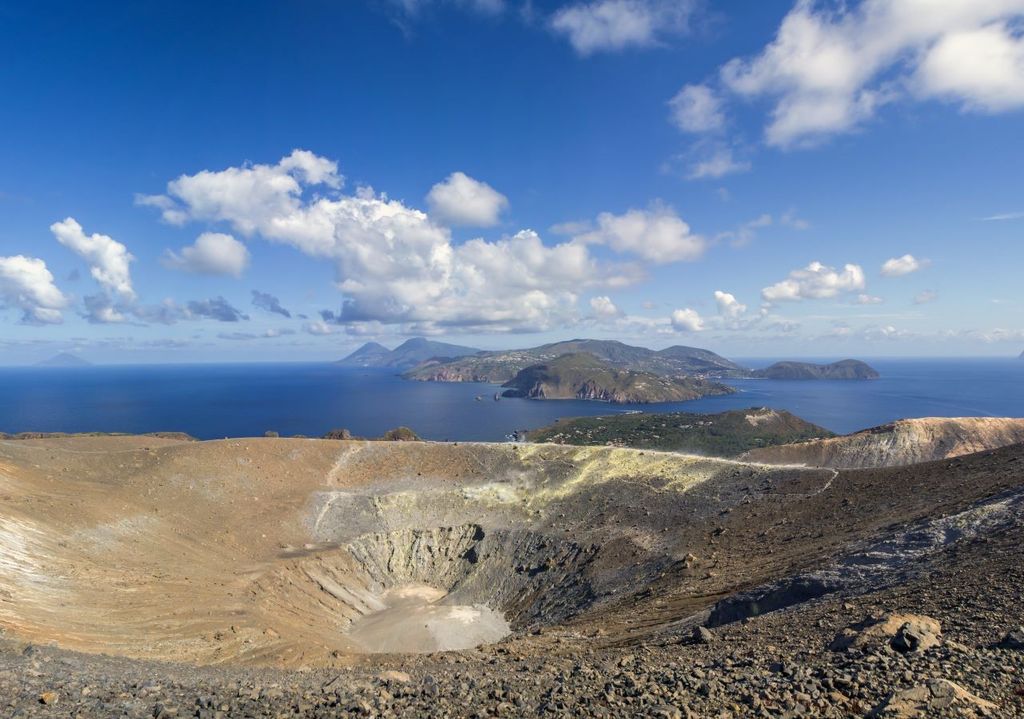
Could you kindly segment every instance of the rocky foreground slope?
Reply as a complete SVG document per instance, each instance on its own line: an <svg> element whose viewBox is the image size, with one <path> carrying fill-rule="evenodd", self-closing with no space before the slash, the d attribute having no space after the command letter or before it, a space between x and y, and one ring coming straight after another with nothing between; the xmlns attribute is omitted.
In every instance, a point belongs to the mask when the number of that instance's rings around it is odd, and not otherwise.
<svg viewBox="0 0 1024 719"><path fill-rule="evenodd" d="M612 448L264 439L187 443L167 439L122 437L0 441L0 715L173 717L388 716L927 716L1018 716L1024 709L1024 657L1015 634L1024 600L1024 446L892 469L841 470L776 467ZM399 620L426 616L426 637L441 649L466 627L495 629L490 612L507 622L509 635L470 649L441 652L419 643L398 648L373 620L388 611Z"/></svg>
<svg viewBox="0 0 1024 719"><path fill-rule="evenodd" d="M771 464L798 464L821 467L844 468L860 468L905 465L951 458L1024 442L1024 419L1006 418L923 418L904 420L843 436L751 450L742 456L746 460Z"/></svg>

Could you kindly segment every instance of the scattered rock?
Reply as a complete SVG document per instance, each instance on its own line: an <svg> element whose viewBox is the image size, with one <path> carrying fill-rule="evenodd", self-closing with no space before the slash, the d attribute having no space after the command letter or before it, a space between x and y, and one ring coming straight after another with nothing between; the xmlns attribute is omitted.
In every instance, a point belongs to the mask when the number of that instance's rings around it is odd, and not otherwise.
<svg viewBox="0 0 1024 719"><path fill-rule="evenodd" d="M999 643L997 648L1024 651L1024 625L1007 633Z"/></svg>
<svg viewBox="0 0 1024 719"><path fill-rule="evenodd" d="M402 683L407 683L411 681L411 676L405 672L394 670L387 670L379 673L378 678L384 681L390 681Z"/></svg>
<svg viewBox="0 0 1024 719"><path fill-rule="evenodd" d="M52 691L47 691L40 694L39 699L39 703L46 705L52 705L56 704L59 700L59 693Z"/></svg>
<svg viewBox="0 0 1024 719"><path fill-rule="evenodd" d="M692 636L693 641L699 644L710 644L714 642L716 636L709 629L703 626L698 626L693 629Z"/></svg>
<svg viewBox="0 0 1024 719"><path fill-rule="evenodd" d="M904 653L923 651L941 643L937 635L921 622L905 622L893 637L890 643L894 650Z"/></svg>

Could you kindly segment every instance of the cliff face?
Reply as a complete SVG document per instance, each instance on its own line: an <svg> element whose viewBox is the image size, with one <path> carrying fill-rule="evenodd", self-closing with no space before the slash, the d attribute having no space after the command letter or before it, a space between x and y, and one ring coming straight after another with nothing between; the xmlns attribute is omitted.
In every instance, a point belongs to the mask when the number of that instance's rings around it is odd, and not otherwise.
<svg viewBox="0 0 1024 719"><path fill-rule="evenodd" d="M752 450L742 455L745 460L770 464L797 464L841 469L898 466L951 458L1024 442L1024 419L988 418L924 418L905 420L840 437Z"/></svg>

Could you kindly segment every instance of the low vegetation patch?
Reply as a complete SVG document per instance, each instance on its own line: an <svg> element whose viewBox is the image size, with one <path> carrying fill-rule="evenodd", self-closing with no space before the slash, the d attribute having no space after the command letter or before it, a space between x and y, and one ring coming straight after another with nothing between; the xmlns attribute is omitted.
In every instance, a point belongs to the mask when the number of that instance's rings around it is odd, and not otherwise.
<svg viewBox="0 0 1024 719"><path fill-rule="evenodd" d="M752 449L834 436L829 430L808 422L788 412L761 407L713 414L699 414L679 412L661 413L623 414L565 419L528 433L528 441L578 445L607 445L692 453L711 456L734 457Z"/></svg>

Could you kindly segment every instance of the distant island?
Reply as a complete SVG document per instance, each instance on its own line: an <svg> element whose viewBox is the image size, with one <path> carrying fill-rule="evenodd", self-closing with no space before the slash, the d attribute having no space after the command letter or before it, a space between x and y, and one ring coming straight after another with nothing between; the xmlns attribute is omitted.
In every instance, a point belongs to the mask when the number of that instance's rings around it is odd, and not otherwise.
<svg viewBox="0 0 1024 719"><path fill-rule="evenodd" d="M753 376L758 378L784 380L868 380L877 379L881 376L874 368L861 361L848 359L829 364L818 364L788 361L775 363L767 368L753 371Z"/></svg>
<svg viewBox="0 0 1024 719"><path fill-rule="evenodd" d="M423 381L505 383L514 378L518 372L532 365L552 360L564 355L586 353L594 356L615 367L653 373L661 376L688 375L718 378L741 378L749 375L749 370L709 350L682 346L675 346L657 351L610 340L578 339L547 344L532 348L496 351L483 351L416 338L408 341L392 351L370 342L339 362L346 366L394 367L396 355L418 360L404 374L405 378ZM411 345L416 351L411 353L407 350Z"/></svg>
<svg viewBox="0 0 1024 719"><path fill-rule="evenodd" d="M800 362L780 362L764 369L752 370L707 349L678 345L657 351L612 340L578 339L551 343L524 349L484 351L469 347L433 341L421 337L408 340L393 350L374 342L367 343L337 363L341 366L396 369L405 379L434 382L475 382L503 385L506 396L540 399L589 399L621 403L639 403L683 401L736 391L717 381L752 378L826 380L860 380L877 378L879 374L867 364L856 360L847 360L825 365Z"/></svg>
<svg viewBox="0 0 1024 719"><path fill-rule="evenodd" d="M644 371L617 368L610 363L588 353L576 353L560 356L550 361L529 366L519 371L515 377L502 385L506 390L503 395L509 397L523 397L531 399L573 399L596 400L614 403L648 403L686 401L710 395L732 394L735 390L722 384L695 377L667 377Z"/></svg>
<svg viewBox="0 0 1024 719"><path fill-rule="evenodd" d="M526 437L528 442L579 445L602 445L682 452L721 457L736 457L747 451L809 440L835 437L832 432L787 412L762 407L729 411L717 414L698 414L681 412L626 414L562 419L548 426L528 431Z"/></svg>
<svg viewBox="0 0 1024 719"><path fill-rule="evenodd" d="M37 363L36 366L41 367L78 367L91 366L92 363L76 355L66 352L62 352L48 359Z"/></svg>

